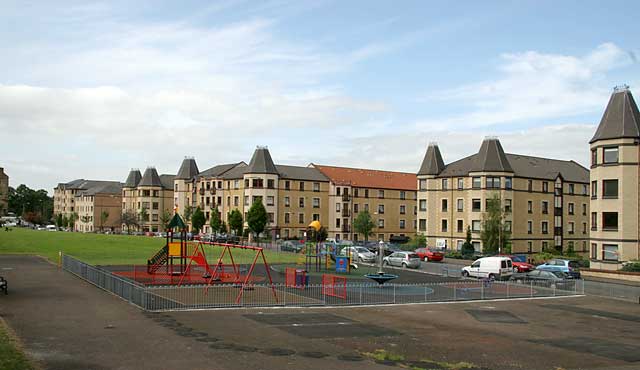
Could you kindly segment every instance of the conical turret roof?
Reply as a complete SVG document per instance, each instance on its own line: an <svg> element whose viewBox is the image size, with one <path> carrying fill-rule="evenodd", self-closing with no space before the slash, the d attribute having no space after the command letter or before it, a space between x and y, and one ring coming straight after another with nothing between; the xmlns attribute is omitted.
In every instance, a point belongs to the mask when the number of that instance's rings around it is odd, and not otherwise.
<svg viewBox="0 0 640 370"><path fill-rule="evenodd" d="M257 147L254 153L247 169L245 173L260 174L279 174L270 155L268 148L264 147Z"/></svg>
<svg viewBox="0 0 640 370"><path fill-rule="evenodd" d="M486 137L484 140L472 166L472 172L513 172L513 170L498 139L494 137Z"/></svg>
<svg viewBox="0 0 640 370"><path fill-rule="evenodd" d="M142 177L141 172L137 169L131 169L125 183L123 187L128 188L133 188L137 187L140 182Z"/></svg>
<svg viewBox="0 0 640 370"><path fill-rule="evenodd" d="M177 174L175 179L187 180L191 179L198 175L199 171L195 159L193 158L186 157L183 161Z"/></svg>
<svg viewBox="0 0 640 370"><path fill-rule="evenodd" d="M595 134L589 143L592 143L598 140L622 138L640 138L640 113L628 86L624 86L615 88L611 96L602 118Z"/></svg>
<svg viewBox="0 0 640 370"><path fill-rule="evenodd" d="M438 175L445 167L445 165L441 153L437 144L435 143L430 143L428 147L420 168L417 175Z"/></svg>
<svg viewBox="0 0 640 370"><path fill-rule="evenodd" d="M162 187L162 183L160 178L155 168L153 167L148 167L145 171L140 182L139 182L138 186L153 186Z"/></svg>

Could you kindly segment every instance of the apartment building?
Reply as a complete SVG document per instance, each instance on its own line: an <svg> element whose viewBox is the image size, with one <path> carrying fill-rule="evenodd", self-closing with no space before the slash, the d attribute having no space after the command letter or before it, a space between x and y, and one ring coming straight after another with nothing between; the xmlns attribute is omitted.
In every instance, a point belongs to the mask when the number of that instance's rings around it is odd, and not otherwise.
<svg viewBox="0 0 640 370"><path fill-rule="evenodd" d="M9 183L9 179L8 175L4 172L4 168L0 167L0 216L6 215L8 211L8 201Z"/></svg>
<svg viewBox="0 0 640 370"><path fill-rule="evenodd" d="M590 141L591 157L590 179L591 183L591 200L590 204L591 220L591 244L590 248L591 268L613 270L620 268L623 262L640 259L640 131L640 113L628 86L621 86L614 89L595 134Z"/></svg>
<svg viewBox="0 0 640 370"><path fill-rule="evenodd" d="M176 175L163 174L159 175L157 171L154 167L148 167L142 176L138 169L133 169L130 171L126 181L122 188L121 213L130 212L135 213L138 218L139 225L136 230L146 232L157 232L164 229L163 223L163 219L169 217L173 214L174 204L174 182ZM123 229L127 226L122 225Z"/></svg>
<svg viewBox="0 0 640 370"><path fill-rule="evenodd" d="M506 225L511 231L511 244L513 253L533 253L554 248L558 250L584 252L588 251L589 227L589 171L575 162L505 153L498 138L486 138L477 153L445 165L442 155L436 143L429 144L417 176L418 196L418 232L425 235L429 246L446 246L452 249L460 249L465 239L467 227L472 229L472 242L476 251L483 251L480 233L487 200L496 194L500 197L506 216Z"/></svg>
<svg viewBox="0 0 640 370"><path fill-rule="evenodd" d="M400 240L414 236L416 231L417 200L416 183L416 174L408 173L318 165L312 165L329 179L328 210L329 216L328 231L330 236L340 240L350 240L355 241L364 240L364 235L357 233L353 228L353 222L360 212L365 211L369 212L376 226L373 231L375 240Z"/></svg>
<svg viewBox="0 0 640 370"><path fill-rule="evenodd" d="M68 217L75 213L78 217L74 225L74 231L89 232L104 230L109 230L116 231L120 229L120 206L122 199L122 183L114 181L107 181L78 179L67 183L59 183L54 190L54 216L61 214ZM104 212L108 213L107 217L102 216Z"/></svg>

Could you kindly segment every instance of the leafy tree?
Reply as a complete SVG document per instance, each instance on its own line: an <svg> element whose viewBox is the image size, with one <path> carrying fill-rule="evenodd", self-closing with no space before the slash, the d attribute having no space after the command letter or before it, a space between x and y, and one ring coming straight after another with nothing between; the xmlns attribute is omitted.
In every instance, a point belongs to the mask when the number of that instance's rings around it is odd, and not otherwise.
<svg viewBox="0 0 640 370"><path fill-rule="evenodd" d="M148 222L149 220L149 215L147 207L142 207L138 214L140 223Z"/></svg>
<svg viewBox="0 0 640 370"><path fill-rule="evenodd" d="M422 248L426 247L427 243L427 239L425 235L421 234L416 234L416 236L414 240L415 246L417 248Z"/></svg>
<svg viewBox="0 0 640 370"><path fill-rule="evenodd" d="M228 233L228 227L227 225L223 220L220 225L220 233Z"/></svg>
<svg viewBox="0 0 640 370"><path fill-rule="evenodd" d="M355 231L360 234L364 234L365 242L368 241L368 237L373 235L373 231L375 224L370 214L367 210L363 210L365 211L360 212L356 218L353 222L353 226Z"/></svg>
<svg viewBox="0 0 640 370"><path fill-rule="evenodd" d="M258 242L259 246L259 235L264 231L268 221L268 216L265 208L262 202L262 199L259 198L254 201L247 214L247 223L249 228Z"/></svg>
<svg viewBox="0 0 640 370"><path fill-rule="evenodd" d="M74 230L75 232L75 223L78 221L79 217L78 213L76 212L74 212L69 215L69 226L73 232Z"/></svg>
<svg viewBox="0 0 640 370"><path fill-rule="evenodd" d="M107 210L103 210L100 215L100 230L103 231L104 227L104 225L107 221L109 217L109 213Z"/></svg>
<svg viewBox="0 0 640 370"><path fill-rule="evenodd" d="M69 225L69 219L67 215L65 215L67 214L63 215L62 222L62 227L67 228Z"/></svg>
<svg viewBox="0 0 640 370"><path fill-rule="evenodd" d="M29 217L32 219L36 218L43 222L51 220L53 215L53 198L48 196L47 190L41 189L36 191L23 184L15 188L9 187L8 200L8 211L24 217L28 211L32 213Z"/></svg>
<svg viewBox="0 0 640 370"><path fill-rule="evenodd" d="M62 213L58 213L55 218L55 223L58 228L66 227L67 226L63 224L63 217Z"/></svg>
<svg viewBox="0 0 640 370"><path fill-rule="evenodd" d="M36 212L29 211L24 213L22 217L24 220L33 224L42 224L42 218L40 213Z"/></svg>
<svg viewBox="0 0 640 370"><path fill-rule="evenodd" d="M462 254L464 258L468 258L472 257L475 251L475 250L471 241L472 238L471 229L469 226L467 228L465 241L462 246L461 250L461 254Z"/></svg>
<svg viewBox="0 0 640 370"><path fill-rule="evenodd" d="M186 222L190 222L193 214L194 210L192 206L186 205L183 213L183 217Z"/></svg>
<svg viewBox="0 0 640 370"><path fill-rule="evenodd" d="M211 211L210 221L210 225L212 233L220 233L222 229L222 222L217 206Z"/></svg>
<svg viewBox="0 0 640 370"><path fill-rule="evenodd" d="M89 223L91 218L89 217L91 216L85 215L80 217L81 222L85 223Z"/></svg>
<svg viewBox="0 0 640 370"><path fill-rule="evenodd" d="M167 229L168 225L172 218L172 215L170 211L169 210L165 210L161 213L160 218L160 220L163 226L163 229Z"/></svg>
<svg viewBox="0 0 640 370"><path fill-rule="evenodd" d="M499 194L495 193L491 198L487 199L487 209L483 216L481 239L483 243L483 252L490 254L499 253L505 251L507 246L508 246L511 233L506 227L505 218L505 213L502 207L501 200Z"/></svg>
<svg viewBox="0 0 640 370"><path fill-rule="evenodd" d="M238 236L242 236L243 234L243 230L244 222L242 213L237 209L233 209L228 215L228 220L230 229Z"/></svg>
<svg viewBox="0 0 640 370"><path fill-rule="evenodd" d="M125 226L127 229L127 233L130 234L131 227L137 227L139 226L137 214L136 216L135 212L131 209L129 209L122 213L122 222Z"/></svg>
<svg viewBox="0 0 640 370"><path fill-rule="evenodd" d="M199 233L206 221L205 216L200 207L197 207L191 216L191 222L195 233Z"/></svg>

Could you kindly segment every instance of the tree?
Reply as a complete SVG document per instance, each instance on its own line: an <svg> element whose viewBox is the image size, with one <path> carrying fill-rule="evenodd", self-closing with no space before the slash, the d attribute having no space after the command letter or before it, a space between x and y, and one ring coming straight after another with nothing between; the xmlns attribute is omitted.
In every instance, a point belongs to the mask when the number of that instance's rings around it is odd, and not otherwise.
<svg viewBox="0 0 640 370"><path fill-rule="evenodd" d="M506 250L509 243L510 235L511 234L505 222L505 213L502 207L501 200L499 194L495 193L487 201L487 207L486 211L483 215L481 238L483 245L483 253L490 254L500 253Z"/></svg>
<svg viewBox="0 0 640 370"><path fill-rule="evenodd" d="M201 207L197 207L191 216L191 221L194 233L199 233L206 221L205 216L203 212L200 208Z"/></svg>
<svg viewBox="0 0 640 370"><path fill-rule="evenodd" d="M138 217L139 215L139 221L141 224L149 221L149 215L147 207L142 207L139 212Z"/></svg>
<svg viewBox="0 0 640 370"><path fill-rule="evenodd" d="M312 236L311 240L318 242L322 242L326 240L328 237L328 231L326 227L322 226L317 232L315 229L313 229Z"/></svg>
<svg viewBox="0 0 640 370"><path fill-rule="evenodd" d="M211 232L215 234L216 233L220 233L222 228L222 223L219 212L217 206L213 209L212 210L210 218L210 222Z"/></svg>
<svg viewBox="0 0 640 370"><path fill-rule="evenodd" d="M415 241L414 239L415 247L418 248L422 248L426 247L427 243L427 238L422 234L416 234Z"/></svg>
<svg viewBox="0 0 640 370"><path fill-rule="evenodd" d="M160 220L163 226L163 229L167 229L168 227L168 225L172 218L172 215L170 211L169 210L165 210L161 213L160 218Z"/></svg>
<svg viewBox="0 0 640 370"><path fill-rule="evenodd" d="M75 232L75 224L79 218L79 216L77 212L74 212L69 215L69 226L73 232L74 230Z"/></svg>
<svg viewBox="0 0 640 370"><path fill-rule="evenodd" d="M63 215L62 222L62 227L67 228L69 225L69 219L67 215Z"/></svg>
<svg viewBox="0 0 640 370"><path fill-rule="evenodd" d="M183 217L186 222L190 222L194 211L193 207L186 205L183 213Z"/></svg>
<svg viewBox="0 0 640 370"><path fill-rule="evenodd" d="M129 209L122 213L122 222L125 226L127 229L127 233L130 234L130 231L132 226L137 227L139 226L137 214L136 216L135 212L131 209Z"/></svg>
<svg viewBox="0 0 640 370"><path fill-rule="evenodd" d="M228 221L230 229L238 236L242 236L243 234L243 230L244 222L242 213L237 209L233 209L228 215Z"/></svg>
<svg viewBox="0 0 640 370"><path fill-rule="evenodd" d="M356 218L353 222L353 227L356 232L364 235L365 241L366 242L368 241L368 237L373 235L373 231L375 224L370 214L367 210L363 210L365 211L360 212Z"/></svg>
<svg viewBox="0 0 640 370"><path fill-rule="evenodd" d="M53 213L53 198L48 196L47 190L41 189L36 191L23 184L15 188L9 187L8 198L8 211L24 217L27 212L31 212L30 218L36 218L40 220L40 222L46 222L52 219Z"/></svg>
<svg viewBox="0 0 640 370"><path fill-rule="evenodd" d="M107 221L109 217L109 213L107 210L103 210L100 215L100 231L103 231L104 227L104 225Z"/></svg>
<svg viewBox="0 0 640 370"><path fill-rule="evenodd" d="M91 217L87 215L83 215L85 216L81 216L80 219L82 223L89 223L91 219Z"/></svg>
<svg viewBox="0 0 640 370"><path fill-rule="evenodd" d="M224 234L228 233L228 229L227 225L223 220L220 225L220 233L224 233Z"/></svg>
<svg viewBox="0 0 640 370"><path fill-rule="evenodd" d="M264 231L268 221L268 216L265 208L260 197L254 201L247 214L247 223L249 228L258 242L259 247L259 235Z"/></svg>
<svg viewBox="0 0 640 370"><path fill-rule="evenodd" d="M58 228L61 228L66 226L62 223L64 222L62 213L58 213L55 218L55 223Z"/></svg>
<svg viewBox="0 0 640 370"><path fill-rule="evenodd" d="M462 254L464 258L470 258L474 255L475 250L471 241L472 237L471 232L471 228L468 226L467 228L465 241L462 246L461 253Z"/></svg>

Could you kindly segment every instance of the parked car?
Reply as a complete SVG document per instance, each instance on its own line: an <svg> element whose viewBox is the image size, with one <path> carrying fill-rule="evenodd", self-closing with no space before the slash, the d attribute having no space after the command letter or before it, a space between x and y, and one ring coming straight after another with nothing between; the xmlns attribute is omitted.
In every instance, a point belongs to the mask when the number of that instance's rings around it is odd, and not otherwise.
<svg viewBox="0 0 640 370"><path fill-rule="evenodd" d="M280 247L281 251L294 252L296 253L301 251L304 246L304 244L296 241L290 241L290 240L282 243Z"/></svg>
<svg viewBox="0 0 640 370"><path fill-rule="evenodd" d="M537 270L537 269L532 271L525 274L517 274L512 277L512 280L523 283L526 282L533 282L534 285L538 286L555 287L559 287L567 284L567 280L573 280L571 276L563 272L557 271L553 271Z"/></svg>
<svg viewBox="0 0 640 370"><path fill-rule="evenodd" d="M512 260L508 257L483 257L473 262L471 266L462 267L462 275L466 277L488 278L493 279L509 279L513 273L513 265Z"/></svg>
<svg viewBox="0 0 640 370"><path fill-rule="evenodd" d="M367 249L367 248L355 246L353 247L348 247L344 248L340 251L339 255L344 256L348 256L350 255L353 261L363 262L368 263L373 263L376 259L376 255Z"/></svg>
<svg viewBox="0 0 640 370"><path fill-rule="evenodd" d="M388 256L395 252L397 252L401 251L399 247L397 245L386 243L384 243L383 248L384 256ZM366 248L373 253L377 255L379 250L379 245L377 242L375 245L371 245L367 247Z"/></svg>
<svg viewBox="0 0 640 370"><path fill-rule="evenodd" d="M566 273L574 278L579 279L581 276L579 269L579 263L576 261L564 259L554 259L536 267L536 269L547 271L558 271Z"/></svg>
<svg viewBox="0 0 640 370"><path fill-rule="evenodd" d="M397 251L399 252L394 252L387 256L383 260L383 264L392 266L396 266L406 268L418 268L420 265L420 257L416 253L403 251Z"/></svg>
<svg viewBox="0 0 640 370"><path fill-rule="evenodd" d="M511 258L513 266L514 273L525 273L530 271L535 270L535 266L527 262L526 256L522 255L505 255L501 254L497 256L502 256Z"/></svg>
<svg viewBox="0 0 640 370"><path fill-rule="evenodd" d="M442 261L444 257L444 253L438 250L432 250L428 248L419 248L415 250L415 252L420 258L422 260L426 262L431 261Z"/></svg>

